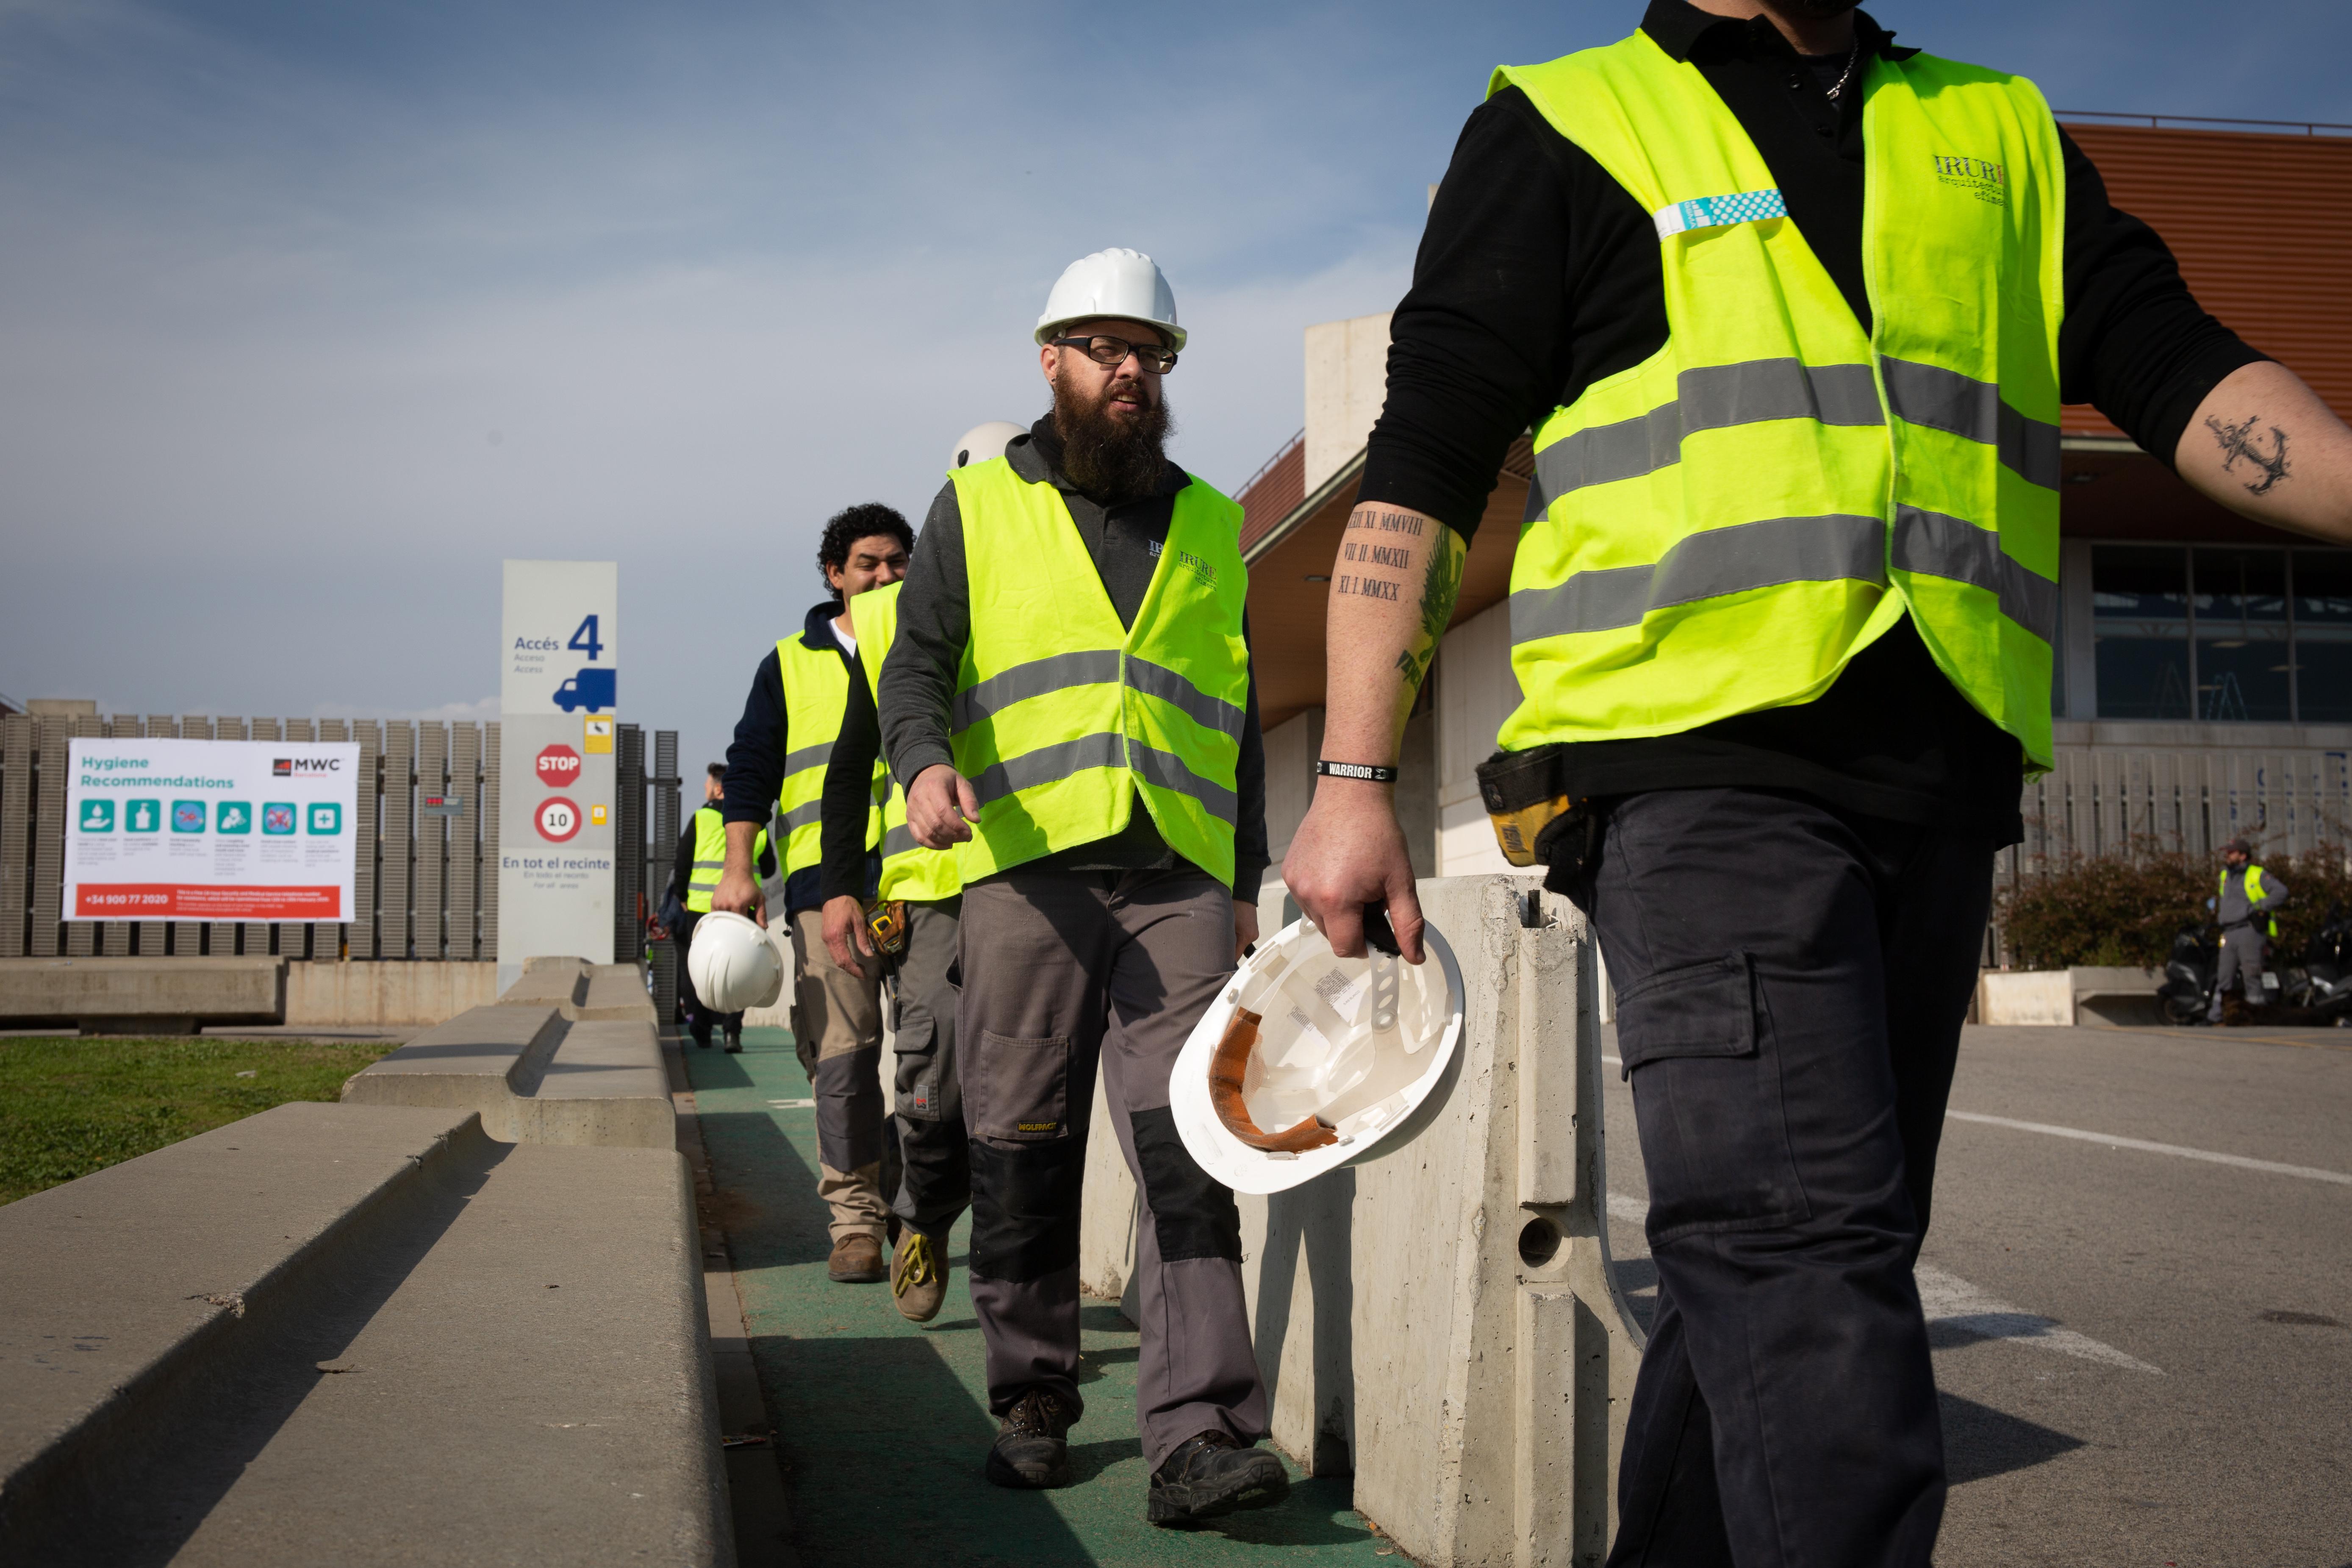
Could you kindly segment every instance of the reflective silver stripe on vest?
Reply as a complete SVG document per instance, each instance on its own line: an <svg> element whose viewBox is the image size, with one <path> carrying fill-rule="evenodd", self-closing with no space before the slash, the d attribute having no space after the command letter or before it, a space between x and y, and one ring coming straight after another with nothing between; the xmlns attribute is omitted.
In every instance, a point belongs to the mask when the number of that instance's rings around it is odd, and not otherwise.
<svg viewBox="0 0 2352 1568"><path fill-rule="evenodd" d="M1094 649L1059 654L1014 666L957 694L951 707L950 728L956 733L1019 702L1075 687L1117 682L1119 658L1118 649Z"/></svg>
<svg viewBox="0 0 2352 1568"><path fill-rule="evenodd" d="M2002 615L2046 642L2054 641L2060 602L2059 586L2002 552L1997 534L1957 518L1908 506L1898 506L1891 561L1896 569L1966 583L1995 593Z"/></svg>
<svg viewBox="0 0 2352 1568"><path fill-rule="evenodd" d="M821 819L822 798L803 804L782 814L781 819L786 837L794 830L818 823Z"/></svg>
<svg viewBox="0 0 2352 1568"><path fill-rule="evenodd" d="M1515 646L1558 636L1633 627L1650 612L1736 593L1803 581L1856 580L1884 585L1885 526L1876 518L1845 514L1772 519L1712 530L1684 538L1657 563L1576 573L1558 586L1518 590L1510 595L1510 636Z"/></svg>
<svg viewBox="0 0 2352 1568"><path fill-rule="evenodd" d="M1213 816L1230 827L1236 824L1238 816L1238 794L1197 774L1173 754L1136 742L1130 747L1135 771L1150 784L1197 799Z"/></svg>
<svg viewBox="0 0 2352 1568"><path fill-rule="evenodd" d="M891 828L885 835L881 847L881 853L885 859L924 847L913 834L910 827L904 824Z"/></svg>
<svg viewBox="0 0 2352 1568"><path fill-rule="evenodd" d="M2000 462L2030 482L2054 489L2061 477L2060 427L2028 417L2002 401L1998 386L1941 367L1888 357L1883 360L1889 405L1896 415L1909 423L1942 430L1996 448Z"/></svg>
<svg viewBox="0 0 2352 1568"><path fill-rule="evenodd" d="M1244 709L1203 692L1178 672L1130 655L1127 661L1126 682L1136 690L1172 705L1206 728L1216 730L1239 742L1245 716Z"/></svg>
<svg viewBox="0 0 2352 1568"><path fill-rule="evenodd" d="M784 762L784 773L787 777L809 768L824 765L828 762L835 743L828 742L787 752Z"/></svg>
<svg viewBox="0 0 2352 1568"><path fill-rule="evenodd" d="M1885 423L1874 374L1866 363L1808 367L1796 358L1777 358L1685 370L1677 377L1675 400L1633 418L1574 432L1537 452L1525 521L1542 517L1555 500L1576 489L1646 474L1680 461L1682 440L1696 432L1768 421L1803 418L1832 426L1876 426Z"/></svg>
<svg viewBox="0 0 2352 1568"><path fill-rule="evenodd" d="M1091 769L1125 766L1124 737L1117 732L1097 732L1060 743L1041 747L987 766L973 781L975 791L983 805L1035 786L1055 782Z"/></svg>

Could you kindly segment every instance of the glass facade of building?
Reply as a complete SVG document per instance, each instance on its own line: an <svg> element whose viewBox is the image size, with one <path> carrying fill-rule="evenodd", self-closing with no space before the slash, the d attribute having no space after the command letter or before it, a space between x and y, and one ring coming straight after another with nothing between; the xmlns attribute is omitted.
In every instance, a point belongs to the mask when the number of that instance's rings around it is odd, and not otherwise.
<svg viewBox="0 0 2352 1568"><path fill-rule="evenodd" d="M2101 719L2306 723L2352 723L2352 552L2249 546L2102 545L2093 547L2093 634L2098 715Z"/></svg>

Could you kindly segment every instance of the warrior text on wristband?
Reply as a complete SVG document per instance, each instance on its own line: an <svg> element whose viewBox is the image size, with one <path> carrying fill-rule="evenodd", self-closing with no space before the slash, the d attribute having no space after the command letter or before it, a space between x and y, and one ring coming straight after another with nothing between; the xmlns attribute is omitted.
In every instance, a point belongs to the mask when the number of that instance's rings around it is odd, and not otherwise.
<svg viewBox="0 0 2352 1568"><path fill-rule="evenodd" d="M1317 774L1380 783L1396 783L1399 777L1399 771L1396 767L1318 760L1316 766Z"/></svg>

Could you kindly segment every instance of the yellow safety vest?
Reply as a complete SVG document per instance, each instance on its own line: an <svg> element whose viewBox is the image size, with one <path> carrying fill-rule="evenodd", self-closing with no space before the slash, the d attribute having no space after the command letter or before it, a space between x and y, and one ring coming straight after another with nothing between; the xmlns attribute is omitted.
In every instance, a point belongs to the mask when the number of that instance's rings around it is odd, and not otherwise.
<svg viewBox="0 0 2352 1568"><path fill-rule="evenodd" d="M825 772L845 711L848 689L848 670L837 646L816 651L797 636L778 642L777 650L786 704L788 748L776 806L785 833L781 872L784 878L821 863L822 856L821 800ZM878 802L869 814L866 845L869 850L880 842L880 815ZM877 764L877 784L883 775Z"/></svg>
<svg viewBox="0 0 2352 1568"><path fill-rule="evenodd" d="M1937 665L1975 707L2013 736L2035 768L2052 765L2052 642L2057 616L2059 435L2056 346L2062 311L2063 165L2056 125L2038 89L2024 79L1928 56L1874 60L1864 82L1864 272L1874 320L1869 336L1786 211L1767 163L1701 72L1639 33L1621 43L1494 74L1489 93L1512 84L1652 214L1660 237L1669 340L1654 357L1589 387L1537 429L1535 479L1511 581L1512 662L1524 699L1500 732L1504 748L1675 733L1732 715L1811 700L1907 610Z"/></svg>
<svg viewBox="0 0 2352 1568"><path fill-rule="evenodd" d="M692 817L696 837L689 882L684 891L683 905L689 912L707 913L713 909L713 897L723 873L726 838L723 813L715 806L706 805L698 809ZM755 868L768 843L764 827L755 837L752 857Z"/></svg>
<svg viewBox="0 0 2352 1568"><path fill-rule="evenodd" d="M1124 627L1056 488L1024 480L1001 458L952 471L965 536L971 627L950 720L955 766L974 783L982 808L973 838L957 847L963 883L1124 830L1137 796L1175 853L1229 884L1234 877L1239 746L1244 721L1249 667L1242 630L1247 580L1238 548L1239 506L1196 478L1176 494L1161 558L1131 627Z"/></svg>
<svg viewBox="0 0 2352 1568"><path fill-rule="evenodd" d="M2244 888L2250 906L2258 901L2264 896L2262 867L2250 863L2245 870ZM2218 916L2220 898L2226 895L2229 872L2226 868L2221 873L2217 890L2215 911ZM2275 940L2278 934L2277 921L2273 914L2267 919L2267 935ZM2250 908L2250 917L2257 913Z"/></svg>
<svg viewBox="0 0 2352 1568"><path fill-rule="evenodd" d="M934 902L959 896L962 886L955 850L931 850L917 843L908 824L906 793L903 784L893 779L882 805L881 865L877 898ZM896 583L863 593L850 603L860 662L878 705L880 673L897 631L897 601L902 585Z"/></svg>

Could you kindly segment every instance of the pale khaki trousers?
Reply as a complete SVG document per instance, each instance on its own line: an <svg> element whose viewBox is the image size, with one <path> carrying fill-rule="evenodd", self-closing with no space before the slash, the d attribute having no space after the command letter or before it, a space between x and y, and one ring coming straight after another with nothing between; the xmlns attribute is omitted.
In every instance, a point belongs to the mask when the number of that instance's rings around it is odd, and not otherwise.
<svg viewBox="0 0 2352 1568"><path fill-rule="evenodd" d="M816 1104L820 1156L819 1194L830 1210L829 1231L835 1243L859 1234L886 1242L888 1207L882 1187L881 1167L887 1129L880 1079L882 1032L878 975L855 976L834 963L824 942L822 910L809 909L789 918L795 973L791 1026L802 1067L809 1075Z"/></svg>

